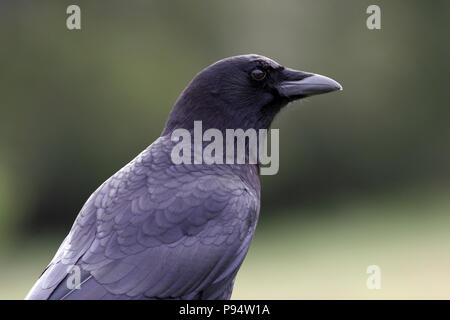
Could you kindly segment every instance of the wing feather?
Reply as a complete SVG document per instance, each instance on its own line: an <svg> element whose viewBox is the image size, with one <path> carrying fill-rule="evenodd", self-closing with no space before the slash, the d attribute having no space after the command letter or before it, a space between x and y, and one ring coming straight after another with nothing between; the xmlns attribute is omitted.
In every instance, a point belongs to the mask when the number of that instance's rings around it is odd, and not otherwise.
<svg viewBox="0 0 450 320"><path fill-rule="evenodd" d="M253 233L259 211L259 192L248 186L234 171L221 169L217 173L211 166L187 165L173 165L168 158L171 143L160 138L131 162L100 186L87 201L74 223L73 227L44 273L26 298L75 299L137 299L211 297L222 297L230 292L229 288L248 249ZM75 264L83 269L83 284L80 290L67 290L64 280L68 278L67 267Z"/></svg>

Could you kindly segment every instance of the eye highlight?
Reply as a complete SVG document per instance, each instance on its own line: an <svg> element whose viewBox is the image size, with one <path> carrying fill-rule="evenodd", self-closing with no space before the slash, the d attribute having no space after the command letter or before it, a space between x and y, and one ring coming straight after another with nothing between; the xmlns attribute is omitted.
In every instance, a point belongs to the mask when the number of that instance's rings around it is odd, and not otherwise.
<svg viewBox="0 0 450 320"><path fill-rule="evenodd" d="M252 78L255 80L259 81L263 80L266 76L266 72L258 68L256 69L254 69L251 73Z"/></svg>

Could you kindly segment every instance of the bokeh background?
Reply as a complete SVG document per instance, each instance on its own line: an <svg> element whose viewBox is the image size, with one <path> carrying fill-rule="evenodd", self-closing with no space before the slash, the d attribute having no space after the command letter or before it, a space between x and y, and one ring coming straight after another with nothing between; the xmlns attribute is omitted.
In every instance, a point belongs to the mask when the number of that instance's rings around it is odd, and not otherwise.
<svg viewBox="0 0 450 320"><path fill-rule="evenodd" d="M236 281L233 299L392 298L450 298L450 158L449 57L450 1L283 0L105 1L11 1L0 3L0 299L22 299L55 253L84 202L97 187L159 136L171 107L181 91L199 70L224 57L248 53L264 54L287 66L330 76L343 84L344 91L294 103L278 116L272 127L280 129L280 170L277 175L262 177L262 208L256 236ZM69 31L66 27L66 7L75 3L81 7L82 31ZM371 3L381 6L382 30L371 31L366 28L366 9ZM375 264L381 268L381 290L367 290L366 267Z"/></svg>

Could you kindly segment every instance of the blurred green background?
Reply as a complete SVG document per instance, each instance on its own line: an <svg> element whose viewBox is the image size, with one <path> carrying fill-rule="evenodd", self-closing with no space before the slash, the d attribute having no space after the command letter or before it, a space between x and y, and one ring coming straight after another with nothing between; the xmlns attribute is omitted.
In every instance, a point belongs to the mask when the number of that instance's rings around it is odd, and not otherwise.
<svg viewBox="0 0 450 320"><path fill-rule="evenodd" d="M239 54L256 53L268 56L287 66L330 76L343 84L344 92L316 97L292 104L278 116L272 128L280 128L280 170L277 175L262 177L262 211L256 235L236 282L233 298L257 299L366 298L450 298L450 157L449 58L450 4L449 0L435 1L231 0L153 1L1 1L0 10L0 299L22 299L55 253L84 202L97 187L159 136L171 107L181 91L198 71L221 58ZM66 29L66 7L75 3L81 7L81 32ZM366 9L371 3L381 6L381 30L368 31ZM381 290L368 290L366 268L374 264L381 267Z"/></svg>

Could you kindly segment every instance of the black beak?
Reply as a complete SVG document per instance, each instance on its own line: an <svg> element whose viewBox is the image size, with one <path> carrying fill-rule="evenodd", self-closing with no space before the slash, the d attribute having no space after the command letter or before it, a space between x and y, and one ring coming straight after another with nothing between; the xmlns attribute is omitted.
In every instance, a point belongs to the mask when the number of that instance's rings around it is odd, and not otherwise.
<svg viewBox="0 0 450 320"><path fill-rule="evenodd" d="M284 80L278 85L277 89L280 95L291 100L299 99L305 97L340 90L342 90L342 86L334 80L325 76L295 70L286 68L283 72Z"/></svg>

